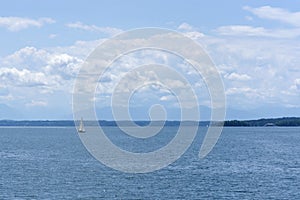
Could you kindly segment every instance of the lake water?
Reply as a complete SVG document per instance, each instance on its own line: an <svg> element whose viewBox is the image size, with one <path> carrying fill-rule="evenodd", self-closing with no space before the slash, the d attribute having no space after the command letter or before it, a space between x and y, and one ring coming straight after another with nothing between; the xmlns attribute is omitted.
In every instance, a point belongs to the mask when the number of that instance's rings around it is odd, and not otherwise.
<svg viewBox="0 0 300 200"><path fill-rule="evenodd" d="M39 127L33 128L11 127L0 127L0 199L300 199L300 128L259 127L237 128L226 127L213 151L204 159L198 159L198 152L205 132L204 127L200 129L196 138L187 152L177 161L165 168L151 173L143 174L133 174L123 173L104 166L90 155L82 144L74 128L51 128ZM113 142L133 151L150 151L165 144L169 140L176 128L172 127L165 128L165 134L159 135L160 139L147 142L133 142L121 134L117 127L104 127Z"/></svg>

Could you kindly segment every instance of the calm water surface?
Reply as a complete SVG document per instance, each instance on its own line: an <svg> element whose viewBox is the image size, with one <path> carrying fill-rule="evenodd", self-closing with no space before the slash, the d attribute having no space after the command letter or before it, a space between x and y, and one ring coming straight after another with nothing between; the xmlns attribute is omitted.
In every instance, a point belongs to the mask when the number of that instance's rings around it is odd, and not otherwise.
<svg viewBox="0 0 300 200"><path fill-rule="evenodd" d="M201 128L194 142L186 153L181 158L171 165L161 170L146 174L127 174L109 168L101 164L90 155L82 144L74 128L38 128L0 127L0 199L300 199L300 128L285 128L271 127L249 128L224 128L222 135L212 152L204 159L199 159L198 154L205 130ZM164 145L173 137L177 127L168 127L154 139L136 141L121 133L117 127L105 127L106 132L113 142L125 149L133 151L151 151Z"/></svg>

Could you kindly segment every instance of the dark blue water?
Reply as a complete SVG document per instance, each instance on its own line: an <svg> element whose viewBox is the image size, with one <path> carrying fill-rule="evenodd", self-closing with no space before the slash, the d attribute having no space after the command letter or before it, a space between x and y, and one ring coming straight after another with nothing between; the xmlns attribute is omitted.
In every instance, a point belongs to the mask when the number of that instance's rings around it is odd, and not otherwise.
<svg viewBox="0 0 300 200"><path fill-rule="evenodd" d="M2 128L0 130L0 199L300 199L300 128L280 128L276 127L254 128L225 128L217 144L211 153L205 159L199 160L198 153L205 130L201 129L196 139L189 150L185 153L183 157L171 165L161 170L146 174L128 174L113 170L101 164L90 155L82 144L74 128ZM106 127L106 131L115 143L123 144L126 148L126 137L120 136L118 128L113 127ZM154 141L144 142L136 145L146 145L146 149L153 150ZM173 132L174 127L169 127L166 133ZM160 138L158 146L166 142ZM129 149L138 149L131 144ZM165 136L167 142L170 136Z"/></svg>

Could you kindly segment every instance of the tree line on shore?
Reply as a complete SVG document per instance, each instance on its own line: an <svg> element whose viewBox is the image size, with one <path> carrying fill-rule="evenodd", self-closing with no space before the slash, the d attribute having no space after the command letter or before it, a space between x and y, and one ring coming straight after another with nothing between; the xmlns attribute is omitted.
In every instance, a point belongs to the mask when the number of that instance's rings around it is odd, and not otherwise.
<svg viewBox="0 0 300 200"><path fill-rule="evenodd" d="M300 126L300 118L298 117L285 117L283 118L275 118L267 119L249 120L234 120L226 121L224 122L224 126Z"/></svg>

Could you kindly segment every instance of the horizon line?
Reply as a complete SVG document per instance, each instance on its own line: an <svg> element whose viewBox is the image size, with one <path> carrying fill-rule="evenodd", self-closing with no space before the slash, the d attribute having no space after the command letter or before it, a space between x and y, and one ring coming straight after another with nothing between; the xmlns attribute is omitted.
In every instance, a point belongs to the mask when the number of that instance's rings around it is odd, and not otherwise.
<svg viewBox="0 0 300 200"><path fill-rule="evenodd" d="M174 119L160 120L146 120L142 119L134 120L116 120L104 119L100 119L95 121L117 122L127 122L131 121L136 122L160 122L164 121L169 122L210 122L213 120L201 120L197 121L193 120L178 120ZM300 118L300 116L285 116L281 117L264 117L258 118L240 119L226 119L223 121L250 121L254 120L273 119L283 119ZM15 122L22 121L77 121L74 119L0 119L0 121L17 121ZM87 119L83 121L94 121L96 120L92 120ZM218 122L222 122L222 120L220 121L216 121Z"/></svg>

